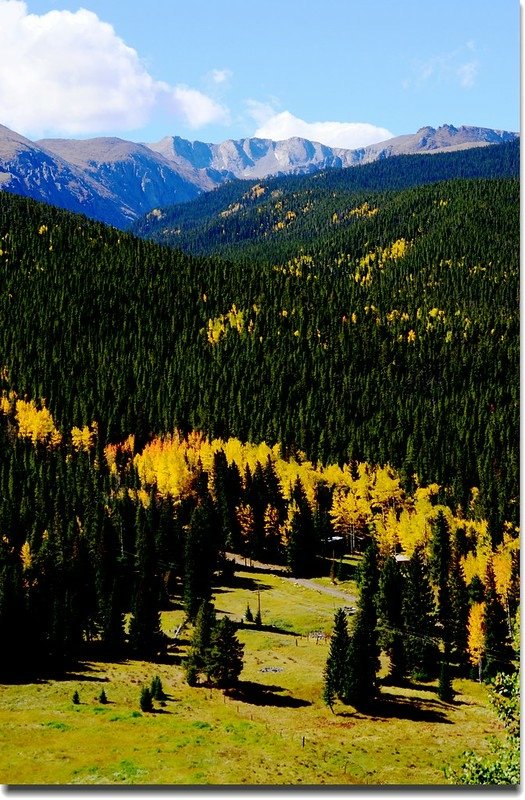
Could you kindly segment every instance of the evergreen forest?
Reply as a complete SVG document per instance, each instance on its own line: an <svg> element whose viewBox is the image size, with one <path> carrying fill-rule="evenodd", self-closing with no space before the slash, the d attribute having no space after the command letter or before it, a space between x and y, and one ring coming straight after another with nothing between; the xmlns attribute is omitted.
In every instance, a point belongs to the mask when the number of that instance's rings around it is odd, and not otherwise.
<svg viewBox="0 0 525 800"><path fill-rule="evenodd" d="M324 702L365 708L378 694L379 653L389 658L391 682L438 678L440 698L452 699L451 677L471 674L486 680L513 669L519 596L519 286L519 216L518 145L504 145L460 153L394 158L365 167L262 182L234 182L189 204L149 215L129 234L31 200L0 192L0 639L3 643L2 679L59 671L86 657L157 659L168 647L159 616L176 595L196 629L187 665L188 682L236 683L242 664L242 649L229 622L215 619L212 588L232 580L231 554L284 566L297 578L322 574L345 553L361 555L359 607L350 631L342 611L336 618L325 675Z"/></svg>

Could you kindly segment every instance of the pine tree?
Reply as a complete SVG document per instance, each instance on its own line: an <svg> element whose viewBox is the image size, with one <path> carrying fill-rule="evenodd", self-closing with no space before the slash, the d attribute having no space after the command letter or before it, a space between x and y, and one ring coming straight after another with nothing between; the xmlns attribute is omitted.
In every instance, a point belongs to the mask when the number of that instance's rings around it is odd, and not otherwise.
<svg viewBox="0 0 525 800"><path fill-rule="evenodd" d="M152 680L150 689L152 697L155 700L162 701L166 699L166 696L163 690L162 682L159 676L155 676Z"/></svg>
<svg viewBox="0 0 525 800"><path fill-rule="evenodd" d="M422 545L416 548L407 565L406 581L402 607L406 638L405 650L407 662L407 668L411 675L420 680L428 680L436 675L439 661L439 651L436 638L436 609L434 595L430 582Z"/></svg>
<svg viewBox="0 0 525 800"><path fill-rule="evenodd" d="M218 554L214 532L214 513L211 499L207 496L198 504L193 512L186 535L184 550L184 574L183 595L184 605L190 619L194 619L201 603L211 597L211 585L214 572L217 566L217 558Z"/></svg>
<svg viewBox="0 0 525 800"><path fill-rule="evenodd" d="M346 616L344 610L340 609L336 613L334 619L334 627L331 639L329 652L324 672L323 699L333 712L333 705L336 698L343 699L345 693L347 664L349 641Z"/></svg>
<svg viewBox="0 0 525 800"><path fill-rule="evenodd" d="M190 685L195 685L200 673L205 671L206 660L211 645L212 633L217 623L216 618L215 608L212 603L205 601L200 604L196 617L194 629L191 643L185 663L186 678Z"/></svg>
<svg viewBox="0 0 525 800"><path fill-rule="evenodd" d="M454 695L451 676L450 665L450 656L447 648L446 647L442 657L440 669L438 688L438 697L445 702L449 702L453 699Z"/></svg>
<svg viewBox="0 0 525 800"><path fill-rule="evenodd" d="M485 595L484 618L485 638L484 642L485 656L485 664L482 672L484 680L490 680L498 673L511 673L515 670L512 662L513 656L513 651L509 641L509 635L505 611L496 590L495 584L494 573L490 560L486 570L485 582L486 590Z"/></svg>
<svg viewBox="0 0 525 800"><path fill-rule="evenodd" d="M132 652L145 658L151 658L157 655L165 642L160 625L158 576L156 570L156 562L152 530L149 527L144 508L140 504L137 511L136 560L137 575L129 631L129 641Z"/></svg>
<svg viewBox="0 0 525 800"><path fill-rule="evenodd" d="M237 638L233 622L228 617L223 617L216 625L211 633L210 645L205 654L204 669L209 680L221 687L231 687L236 683L243 668L243 657L244 647Z"/></svg>
<svg viewBox="0 0 525 800"><path fill-rule="evenodd" d="M450 604L451 615L450 620L451 661L459 666L460 670L464 672L468 665L468 630L469 608L469 598L462 566L457 555L454 555L450 567L449 582Z"/></svg>
<svg viewBox="0 0 525 800"><path fill-rule="evenodd" d="M317 545L312 511L300 478L298 476L292 490L292 500L296 505L296 510L292 517L287 553L287 561L291 572L294 577L304 577L315 572Z"/></svg>
<svg viewBox="0 0 525 800"><path fill-rule="evenodd" d="M115 526L121 524L122 520L115 509L110 519L105 513L100 523L100 531L97 530L97 522L94 523L95 529L91 533L96 544L95 571L94 580L98 607L97 612L97 617L100 628L100 636L105 654L117 657L121 654L125 637L124 630L124 592L122 576L122 562L120 555L117 530Z"/></svg>
<svg viewBox="0 0 525 800"><path fill-rule="evenodd" d="M142 711L147 713L153 711L153 706L151 690L147 687L143 687L141 690L139 703Z"/></svg>
<svg viewBox="0 0 525 800"><path fill-rule="evenodd" d="M360 595L358 603L358 610L349 642L346 679L343 693L343 700L357 708L365 708L378 693L377 675L380 665L377 627L376 598L378 586L377 546L374 539L364 553L360 574Z"/></svg>
<svg viewBox="0 0 525 800"><path fill-rule="evenodd" d="M404 597L404 580L395 558L390 556L384 561L379 580L378 607L380 615L380 642L390 659L390 678L393 683L399 685L404 682L406 675L406 657L405 648L406 634L404 628L403 603Z"/></svg>

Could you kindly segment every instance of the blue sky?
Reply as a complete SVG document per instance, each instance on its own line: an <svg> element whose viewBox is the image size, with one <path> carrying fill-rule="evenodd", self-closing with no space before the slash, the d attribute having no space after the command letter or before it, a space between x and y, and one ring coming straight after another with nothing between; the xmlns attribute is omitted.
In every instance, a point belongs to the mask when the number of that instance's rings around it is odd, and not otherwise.
<svg viewBox="0 0 525 800"><path fill-rule="evenodd" d="M249 0L121 0L110 2L99 0L0 0L0 122L34 139L43 136L71 136L116 135L138 141L155 141L168 134L209 141L258 135L280 138L301 134L333 145L357 146L415 130L425 125L462 124L517 130L519 126L519 0L441 0L438 4L415 0L264 0L256 3Z"/></svg>

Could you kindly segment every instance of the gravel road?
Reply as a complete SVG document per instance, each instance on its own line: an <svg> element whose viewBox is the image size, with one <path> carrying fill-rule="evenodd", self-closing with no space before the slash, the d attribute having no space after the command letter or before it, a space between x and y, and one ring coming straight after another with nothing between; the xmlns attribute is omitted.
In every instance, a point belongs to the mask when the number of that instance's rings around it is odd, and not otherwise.
<svg viewBox="0 0 525 800"><path fill-rule="evenodd" d="M301 578L296 578L289 576L287 566L268 564L254 560L246 559L239 555L227 552L226 556L229 560L233 560L236 564L259 571L275 574L279 574L282 578L296 585L316 591L320 593L329 595L342 600L349 604L354 604L358 601L356 597L334 587L321 585L309 579Z"/></svg>

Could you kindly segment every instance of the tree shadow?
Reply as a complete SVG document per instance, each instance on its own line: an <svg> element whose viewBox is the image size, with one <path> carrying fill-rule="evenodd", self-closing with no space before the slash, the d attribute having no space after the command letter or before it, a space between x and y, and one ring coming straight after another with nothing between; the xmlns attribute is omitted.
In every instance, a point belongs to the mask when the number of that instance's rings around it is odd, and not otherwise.
<svg viewBox="0 0 525 800"><path fill-rule="evenodd" d="M387 675L379 681L381 685L388 688L393 687L437 694L437 685L429 685L430 679L428 683L419 682L409 678L402 680L396 680Z"/></svg>
<svg viewBox="0 0 525 800"><path fill-rule="evenodd" d="M249 559L247 564L236 562L235 566L236 571L265 574L280 576L289 576L290 574L288 568L283 565L281 568L279 565L272 565L260 563L255 564L249 563Z"/></svg>
<svg viewBox="0 0 525 800"><path fill-rule="evenodd" d="M262 624L258 626L253 623L240 622L242 623L237 623L237 629L248 630L256 632L260 631L261 632L272 633L284 635L288 635L294 637L299 637L302 635L294 631L269 624Z"/></svg>
<svg viewBox="0 0 525 800"><path fill-rule="evenodd" d="M416 722L454 724L447 717L443 709L443 705L440 701L428 700L421 701L414 698L407 698L399 695L387 694L379 697L371 701L364 707L357 709L357 713L343 712L339 716L352 717L365 717L374 721L384 721L392 718L409 720Z"/></svg>
<svg viewBox="0 0 525 800"><path fill-rule="evenodd" d="M231 699L246 703L251 705L296 708L305 707L313 704L309 701L287 695L278 694L278 693L288 691L280 686L264 684L259 684L252 681L239 681L236 686L225 691L226 696Z"/></svg>
<svg viewBox="0 0 525 800"><path fill-rule="evenodd" d="M213 594L227 593L234 589L241 589L249 591L264 591L272 588L270 585L258 582L256 579L248 577L242 576L235 574L229 581L225 588L215 587L213 589Z"/></svg>
<svg viewBox="0 0 525 800"><path fill-rule="evenodd" d="M71 681L84 682L99 682L105 683L109 682L109 678L106 676L102 677L86 674L82 670L77 672L65 672L54 676L50 676L50 679L59 682L67 682Z"/></svg>

